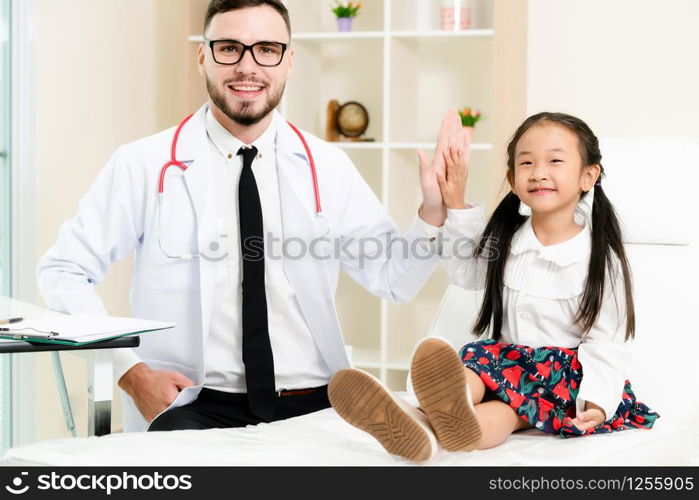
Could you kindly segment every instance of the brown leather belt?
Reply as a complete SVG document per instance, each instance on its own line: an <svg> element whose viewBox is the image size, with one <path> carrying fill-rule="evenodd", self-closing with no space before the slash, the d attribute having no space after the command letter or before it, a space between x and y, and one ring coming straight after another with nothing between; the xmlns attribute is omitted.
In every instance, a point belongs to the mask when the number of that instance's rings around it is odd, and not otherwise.
<svg viewBox="0 0 699 500"><path fill-rule="evenodd" d="M318 387L292 390L285 390L277 391L277 397L296 396L305 395L314 393L320 391L327 391L327 385Z"/></svg>

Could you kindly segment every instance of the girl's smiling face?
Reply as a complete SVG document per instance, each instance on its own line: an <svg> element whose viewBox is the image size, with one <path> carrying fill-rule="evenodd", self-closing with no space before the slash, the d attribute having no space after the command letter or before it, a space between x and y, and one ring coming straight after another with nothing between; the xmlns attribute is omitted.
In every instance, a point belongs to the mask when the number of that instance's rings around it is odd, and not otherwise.
<svg viewBox="0 0 699 500"><path fill-rule="evenodd" d="M522 135L516 145L514 163L514 170L508 170L508 179L513 191L521 201L530 207L533 213L548 214L569 209L572 217L582 192L592 189L600 174L600 165L584 165L578 137L574 132L563 126L547 121L533 126Z"/></svg>

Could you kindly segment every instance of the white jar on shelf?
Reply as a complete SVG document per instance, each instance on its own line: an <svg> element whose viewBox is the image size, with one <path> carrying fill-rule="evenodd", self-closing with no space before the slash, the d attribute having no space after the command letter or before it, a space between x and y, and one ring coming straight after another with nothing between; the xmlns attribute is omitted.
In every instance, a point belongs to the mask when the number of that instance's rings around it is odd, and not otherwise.
<svg viewBox="0 0 699 500"><path fill-rule="evenodd" d="M456 31L458 25L460 30L466 30L471 28L471 12L469 0L442 0L440 8L440 30Z"/></svg>

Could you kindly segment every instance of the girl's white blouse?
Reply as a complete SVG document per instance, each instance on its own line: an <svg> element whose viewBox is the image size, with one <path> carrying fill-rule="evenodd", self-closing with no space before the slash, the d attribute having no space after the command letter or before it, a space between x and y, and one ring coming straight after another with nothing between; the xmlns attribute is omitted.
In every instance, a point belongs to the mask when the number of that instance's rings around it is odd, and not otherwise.
<svg viewBox="0 0 699 500"><path fill-rule="evenodd" d="M591 249L591 235L589 223L585 222L582 231L568 241L546 247L537 240L529 217L513 238L504 276L502 342L524 345L534 348L549 346L578 349L578 358L583 368L583 378L575 405L579 416L584 410L586 400L603 407L607 419L612 417L622 400L623 389L632 360L631 344L625 341L626 324L624 283L620 270L611 279L608 271L600 315L590 331L584 335L580 326L574 322L584 290ZM459 210L448 210L448 217L444 227L443 255L447 260L447 266L451 282L471 290L484 289L487 262L485 258L474 259L471 252L486 226L482 205Z"/></svg>

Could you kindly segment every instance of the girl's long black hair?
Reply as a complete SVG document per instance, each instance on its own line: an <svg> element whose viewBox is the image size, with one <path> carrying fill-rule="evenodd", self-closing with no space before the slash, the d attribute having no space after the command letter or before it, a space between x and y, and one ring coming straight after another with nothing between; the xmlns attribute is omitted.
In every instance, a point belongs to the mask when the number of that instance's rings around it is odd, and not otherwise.
<svg viewBox="0 0 699 500"><path fill-rule="evenodd" d="M532 127L544 123L551 123L564 126L578 136L583 165L600 165L601 173L595 188L591 224L592 245L587 278L578 313L574 321L581 325L584 333L589 332L600 314L608 270L611 277L620 271L624 281L626 305L626 339L633 338L635 330L635 316L630 268L624 249L620 224L614 208L604 192L601 183L604 173L601 163L602 158L598 140L587 124L578 118L566 114L544 112L529 117L516 131L507 147L508 178L514 179L514 163L516 146L522 135ZM498 205L487 224L484 232L474 250L474 258L481 258L492 255L497 257L488 259L485 290L481 308L473 328L474 333L480 335L489 331L494 339L500 339L503 319L503 300L504 274L513 236L528 218L519 213L520 202L519 197L510 191ZM618 261L620 269L615 268L614 255Z"/></svg>

